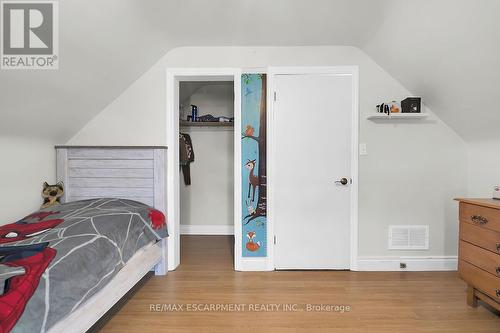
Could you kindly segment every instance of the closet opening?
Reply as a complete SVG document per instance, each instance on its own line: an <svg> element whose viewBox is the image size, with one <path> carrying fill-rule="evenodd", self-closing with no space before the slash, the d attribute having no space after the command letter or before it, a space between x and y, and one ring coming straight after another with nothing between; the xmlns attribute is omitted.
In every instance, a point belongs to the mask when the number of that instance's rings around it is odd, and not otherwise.
<svg viewBox="0 0 500 333"><path fill-rule="evenodd" d="M234 78L221 76L217 77L188 78L179 80L178 101L179 157L179 176L180 268L196 265L210 265L210 263L196 261L198 251L226 254L222 258L213 258L213 265L219 265L221 261L231 258L228 264L232 265L234 258L234 172L235 166L234 141L234 105Z"/></svg>

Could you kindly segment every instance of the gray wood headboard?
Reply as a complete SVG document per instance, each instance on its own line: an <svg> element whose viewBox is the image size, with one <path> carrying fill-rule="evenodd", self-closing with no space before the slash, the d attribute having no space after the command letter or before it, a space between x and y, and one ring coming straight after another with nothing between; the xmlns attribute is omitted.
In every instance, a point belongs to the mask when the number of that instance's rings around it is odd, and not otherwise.
<svg viewBox="0 0 500 333"><path fill-rule="evenodd" d="M62 202L68 202L93 198L105 197L129 199L138 201L154 207L165 212L166 204L165 190L166 186L165 180L166 168L166 147L139 147L131 146L123 147L83 146L56 146L57 156L57 181L64 181L65 195Z"/></svg>
<svg viewBox="0 0 500 333"><path fill-rule="evenodd" d="M157 146L56 146L57 158L57 180L64 183L65 194L61 201L66 202L95 198L118 198L135 200L154 207L166 214L166 147ZM167 242L165 238L162 242L162 261L154 268L157 275L167 274Z"/></svg>

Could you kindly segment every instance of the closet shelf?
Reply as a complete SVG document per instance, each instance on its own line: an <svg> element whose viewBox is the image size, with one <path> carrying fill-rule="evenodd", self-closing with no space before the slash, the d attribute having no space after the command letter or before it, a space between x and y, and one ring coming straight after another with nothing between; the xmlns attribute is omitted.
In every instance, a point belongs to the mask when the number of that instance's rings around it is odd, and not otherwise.
<svg viewBox="0 0 500 333"><path fill-rule="evenodd" d="M375 114L370 114L366 116L366 119L373 120L379 120L383 119L383 120L404 119L426 119L429 115L425 113L394 113L387 115L388 114L373 113Z"/></svg>
<svg viewBox="0 0 500 333"><path fill-rule="evenodd" d="M193 122L182 120L180 120L180 126L183 127L234 127L234 122Z"/></svg>

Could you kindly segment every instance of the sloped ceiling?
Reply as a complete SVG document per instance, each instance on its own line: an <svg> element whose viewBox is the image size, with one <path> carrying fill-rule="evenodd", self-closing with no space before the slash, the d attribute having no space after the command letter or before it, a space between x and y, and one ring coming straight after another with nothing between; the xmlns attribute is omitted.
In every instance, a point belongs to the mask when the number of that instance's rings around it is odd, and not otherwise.
<svg viewBox="0 0 500 333"><path fill-rule="evenodd" d="M397 79L410 91L423 97L427 105L467 141L500 139L500 1L496 0L391 0L386 2L383 21L376 32L363 47L364 51Z"/></svg>
<svg viewBox="0 0 500 333"><path fill-rule="evenodd" d="M284 46L307 45L351 45L363 49L413 92L423 96L427 104L465 138L471 140L499 136L500 112L495 112L495 93L499 92L500 57L498 43L500 27L495 18L500 12L500 1L492 0L267 0L154 0L149 1L131 0L60 0L60 69L55 71L0 71L0 135L19 135L49 138L63 142L75 133L168 51L179 46Z"/></svg>

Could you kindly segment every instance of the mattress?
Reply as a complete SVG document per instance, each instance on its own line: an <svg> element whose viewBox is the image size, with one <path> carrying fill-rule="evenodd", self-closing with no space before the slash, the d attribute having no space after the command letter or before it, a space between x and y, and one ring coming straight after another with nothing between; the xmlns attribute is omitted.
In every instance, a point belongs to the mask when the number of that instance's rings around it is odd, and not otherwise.
<svg viewBox="0 0 500 333"><path fill-rule="evenodd" d="M52 327L47 333L76 333L85 332L90 328L118 301L135 285L146 275L151 268L161 260L162 252L161 243L152 243L145 246L137 252L106 286L105 286L76 309Z"/></svg>

